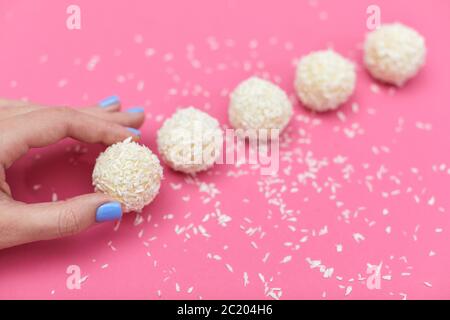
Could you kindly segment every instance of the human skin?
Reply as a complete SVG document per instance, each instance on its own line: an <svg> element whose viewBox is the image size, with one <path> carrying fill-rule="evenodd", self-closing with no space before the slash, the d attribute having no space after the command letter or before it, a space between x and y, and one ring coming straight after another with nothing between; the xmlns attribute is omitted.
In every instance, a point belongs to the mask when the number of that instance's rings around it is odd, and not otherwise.
<svg viewBox="0 0 450 320"><path fill-rule="evenodd" d="M47 240L68 236L78 233L99 221L108 221L120 218L121 210L119 205L119 216L115 215L108 218L99 219L99 207L118 204L107 195L98 193L86 194L62 201L33 204L29 204L14 200L11 190L6 180L5 172L14 162L25 154L29 149L50 145L68 137L87 143L102 143L108 146L132 136L135 140L139 139L140 134L137 129L144 123L145 116L142 108L134 108L124 112L120 112L121 106L120 101L115 97L97 105L83 108L55 107L42 106L20 101L13 101L0 99L0 249L36 241Z"/></svg>

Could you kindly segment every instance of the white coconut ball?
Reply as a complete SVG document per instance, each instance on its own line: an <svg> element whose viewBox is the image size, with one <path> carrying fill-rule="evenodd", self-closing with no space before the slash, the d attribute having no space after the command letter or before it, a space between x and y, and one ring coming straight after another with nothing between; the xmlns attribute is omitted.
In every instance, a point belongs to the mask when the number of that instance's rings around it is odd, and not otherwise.
<svg viewBox="0 0 450 320"><path fill-rule="evenodd" d="M385 82L401 86L409 79L416 75L419 70L425 62L426 52L425 40L420 34L413 29L399 23L385 24L368 34L365 41L364 52L365 50L364 62L371 75L375 78Z"/></svg>
<svg viewBox="0 0 450 320"><path fill-rule="evenodd" d="M293 112L291 102L285 92L278 86L269 81L256 77L252 77L240 83L231 94L228 112L231 125L236 129L250 130L257 130L266 129L269 135L272 129L276 129L280 132L284 129L290 120Z"/></svg>
<svg viewBox="0 0 450 320"><path fill-rule="evenodd" d="M302 57L297 65L295 81L294 85L298 96L302 103L307 107L313 110L320 112L336 109L340 105L348 100L355 88L356 76L355 68L353 63L339 54L332 50L315 51L303 57Z"/></svg>
<svg viewBox="0 0 450 320"><path fill-rule="evenodd" d="M93 183L96 191L100 191L109 195L124 205L124 212L136 211L141 212L142 208L151 202L159 192L163 171L159 161L156 155L146 147L132 141L130 137L123 141L115 144L109 147L97 158L95 167L93 173Z"/></svg>
<svg viewBox="0 0 450 320"><path fill-rule="evenodd" d="M180 109L164 122L157 134L157 142L159 151L164 162L174 170L190 174L205 170L213 166L213 165L220 155L223 144L223 132L217 120L206 113L193 107Z"/></svg>

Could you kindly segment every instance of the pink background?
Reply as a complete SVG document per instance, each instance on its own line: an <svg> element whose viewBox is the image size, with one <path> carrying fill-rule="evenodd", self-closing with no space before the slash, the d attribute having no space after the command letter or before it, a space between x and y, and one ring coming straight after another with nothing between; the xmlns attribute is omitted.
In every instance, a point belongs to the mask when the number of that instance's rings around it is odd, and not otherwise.
<svg viewBox="0 0 450 320"><path fill-rule="evenodd" d="M259 170L247 165L218 165L192 182L165 167L165 178L159 197L143 211L141 224L134 213L126 216L116 232L112 223L99 225L77 236L60 240L37 243L0 251L0 298L77 299L81 298L196 299L236 298L281 299L315 298L340 299L374 298L391 299L450 298L449 210L450 166L449 86L450 54L448 35L450 28L450 4L447 0L417 1L152 1L10 1L0 0L0 96L25 99L45 104L85 106L112 94L120 95L125 107L144 106L148 117L143 129L143 142L156 151L155 134L164 119L180 106L195 105L227 124L227 95L240 81L253 74L269 77L293 96L294 59L311 51L331 47L359 64L356 94L337 112L317 115L307 111L295 100L295 114L284 136L278 177L260 176ZM61 199L92 191L90 174L101 146L76 147L79 143L67 141L47 149L35 151L15 164L7 173L15 198L29 202L50 201L54 192ZM425 36L428 49L427 64L420 74L399 91L379 84L379 90L361 66L362 57L361 46L366 30L366 7L372 3L379 5L383 22L400 21L415 28ZM66 8L70 3L81 6L82 29L73 31L66 29ZM369 290L365 283L367 263L381 265L381 289ZM66 289L66 267L78 264L84 277L80 290ZM232 218L225 226L219 223L216 211ZM303 183L298 178L308 173L316 176ZM354 234L362 234L365 240L355 241ZM311 259L324 267L311 268ZM248 284L244 286L244 274L248 275Z"/></svg>

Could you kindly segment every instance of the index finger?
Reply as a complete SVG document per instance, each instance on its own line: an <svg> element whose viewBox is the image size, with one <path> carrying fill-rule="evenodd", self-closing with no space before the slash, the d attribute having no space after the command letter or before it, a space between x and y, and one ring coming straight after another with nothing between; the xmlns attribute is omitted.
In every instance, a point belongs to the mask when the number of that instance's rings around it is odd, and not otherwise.
<svg viewBox="0 0 450 320"><path fill-rule="evenodd" d="M46 146L55 143L64 138L69 137L88 143L102 143L108 145L121 141L128 137L132 136L135 138L139 138L139 131L135 129L131 131L127 128L117 124L109 122L76 110L65 107L60 107L56 108L45 108L34 111L0 122L0 145L2 149L0 153L0 162L7 168L16 160L23 155L31 148Z"/></svg>

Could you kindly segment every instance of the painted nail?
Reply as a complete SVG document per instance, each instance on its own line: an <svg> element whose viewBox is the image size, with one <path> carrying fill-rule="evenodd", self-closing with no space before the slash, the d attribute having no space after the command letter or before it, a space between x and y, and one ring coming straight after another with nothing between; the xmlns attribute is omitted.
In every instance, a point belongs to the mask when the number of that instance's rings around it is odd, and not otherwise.
<svg viewBox="0 0 450 320"><path fill-rule="evenodd" d="M127 128L130 132L134 134L134 135L141 136L141 134L140 130L134 128L128 127L130 128Z"/></svg>
<svg viewBox="0 0 450 320"><path fill-rule="evenodd" d="M126 111L126 112L133 113L141 113L145 112L145 109L142 107L135 107L131 108L127 110Z"/></svg>
<svg viewBox="0 0 450 320"><path fill-rule="evenodd" d="M120 98L118 96L114 95L109 97L108 97L100 101L99 104L100 107L105 108L110 106L114 104L116 104L120 102Z"/></svg>
<svg viewBox="0 0 450 320"><path fill-rule="evenodd" d="M96 215L96 222L102 222L118 220L122 217L122 211L121 204L118 202L109 202L104 204L97 208Z"/></svg>

